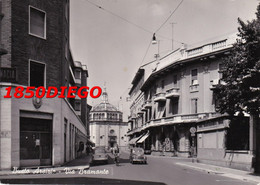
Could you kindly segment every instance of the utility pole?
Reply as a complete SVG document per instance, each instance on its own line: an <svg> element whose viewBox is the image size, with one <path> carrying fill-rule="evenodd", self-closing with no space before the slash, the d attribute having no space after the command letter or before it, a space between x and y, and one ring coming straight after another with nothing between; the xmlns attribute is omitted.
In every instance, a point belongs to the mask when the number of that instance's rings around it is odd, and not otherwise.
<svg viewBox="0 0 260 185"><path fill-rule="evenodd" d="M174 48L174 39L173 41L174 35L174 24L178 24L174 22L173 22L169 24L173 25L172 26L172 51Z"/></svg>

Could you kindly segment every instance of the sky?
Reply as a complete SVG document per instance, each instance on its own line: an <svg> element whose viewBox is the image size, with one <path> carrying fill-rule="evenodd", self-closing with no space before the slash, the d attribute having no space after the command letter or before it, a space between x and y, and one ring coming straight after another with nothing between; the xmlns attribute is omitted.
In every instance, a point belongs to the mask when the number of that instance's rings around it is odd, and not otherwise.
<svg viewBox="0 0 260 185"><path fill-rule="evenodd" d="M159 53L161 57L172 50L172 39L174 40L173 45L173 49L179 48L183 42L190 47L204 43L216 38L231 34L237 31L238 24L237 19L239 17L244 21L255 19L256 8L260 1L254 0L149 0L70 0L70 44L74 60L79 61L87 65L89 75L88 82L88 87L99 86L104 89L104 83L108 92L109 102L123 110L127 115L127 108L126 98L131 87L131 83L139 67L148 62L154 60L154 54ZM156 32L156 37L160 44L154 45L150 45L151 40L154 32ZM95 105L101 101L101 98L95 99L88 98L89 105ZM166 23L167 18L170 18ZM173 28L171 23L174 23Z"/></svg>

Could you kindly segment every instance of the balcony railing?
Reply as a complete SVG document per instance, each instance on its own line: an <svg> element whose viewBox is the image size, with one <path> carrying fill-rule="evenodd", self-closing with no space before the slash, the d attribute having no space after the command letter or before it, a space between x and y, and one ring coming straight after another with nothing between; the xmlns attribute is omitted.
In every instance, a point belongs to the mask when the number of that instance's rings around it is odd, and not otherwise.
<svg viewBox="0 0 260 185"><path fill-rule="evenodd" d="M214 50L226 47L226 40L218 42L212 44L212 50Z"/></svg>
<svg viewBox="0 0 260 185"><path fill-rule="evenodd" d="M16 82L17 80L17 73L16 68L0 68L0 82Z"/></svg>
<svg viewBox="0 0 260 185"><path fill-rule="evenodd" d="M145 113L140 109L142 108L140 108L137 113L137 114L141 115Z"/></svg>
<svg viewBox="0 0 260 185"><path fill-rule="evenodd" d="M92 121L122 121L122 119L118 118L101 118L103 117L99 118L94 118L90 117L89 120Z"/></svg>
<svg viewBox="0 0 260 185"><path fill-rule="evenodd" d="M199 90L199 84L193 84L195 85L190 85L190 92L198 92Z"/></svg>
<svg viewBox="0 0 260 185"><path fill-rule="evenodd" d="M168 117L166 117L158 119L151 120L142 126L141 130L143 130L149 127L160 126L173 124L186 123L198 121L206 119L213 118L219 115L218 113L214 112L211 112L207 113L202 113L194 114L180 115L176 115Z"/></svg>
<svg viewBox="0 0 260 185"><path fill-rule="evenodd" d="M210 89L213 90L214 90L219 83L219 79L213 79L215 80L211 80L210 83Z"/></svg>
<svg viewBox="0 0 260 185"><path fill-rule="evenodd" d="M203 52L203 47L198 47L200 48L195 48L187 51L187 55L189 56L193 56L199 54Z"/></svg>
<svg viewBox="0 0 260 185"><path fill-rule="evenodd" d="M157 102L162 102L166 101L165 93L161 92L162 93L157 93L154 97L154 101Z"/></svg>
<svg viewBox="0 0 260 185"><path fill-rule="evenodd" d="M211 80L210 83L210 90L215 90L217 85L222 84L220 85L225 85L226 84L223 80L217 79L213 79L215 80Z"/></svg>
<svg viewBox="0 0 260 185"><path fill-rule="evenodd" d="M180 96L179 89L180 88L175 88L177 87L170 89L166 91L166 95L165 96L166 98L170 98L179 97Z"/></svg>

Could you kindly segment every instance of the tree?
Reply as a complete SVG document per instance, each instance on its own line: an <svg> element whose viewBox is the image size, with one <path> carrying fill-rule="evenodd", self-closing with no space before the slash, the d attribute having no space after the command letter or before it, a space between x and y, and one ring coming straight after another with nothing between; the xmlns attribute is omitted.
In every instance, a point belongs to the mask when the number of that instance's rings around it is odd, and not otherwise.
<svg viewBox="0 0 260 185"><path fill-rule="evenodd" d="M238 35L239 38L232 48L231 53L228 57L224 59L223 66L223 78L221 79L224 83L219 84L216 89L216 94L219 101L219 105L218 108L221 113L227 113L232 115L236 112L240 112L245 111L245 112L255 114L260 112L260 4L259 4L256 11L257 18L251 21L244 22L238 17L238 21L240 25L238 29L239 32Z"/></svg>
<svg viewBox="0 0 260 185"><path fill-rule="evenodd" d="M218 107L218 111L222 113L228 113L231 117L237 112L241 113L246 112L250 114L250 148L255 154L256 146L256 126L259 120L260 106L260 3L257 8L256 19L251 21L243 22L239 17L238 20L239 24L238 31L238 38L231 51L230 55L224 59L223 66L223 78L220 80L224 83L221 83L217 86L215 91L217 99L219 103Z"/></svg>

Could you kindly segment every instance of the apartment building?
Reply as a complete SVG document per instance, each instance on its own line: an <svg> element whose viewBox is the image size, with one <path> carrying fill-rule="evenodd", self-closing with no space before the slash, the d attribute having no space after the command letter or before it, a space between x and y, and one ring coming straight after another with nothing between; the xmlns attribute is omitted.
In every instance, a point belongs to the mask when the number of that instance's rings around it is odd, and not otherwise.
<svg viewBox="0 0 260 185"><path fill-rule="evenodd" d="M154 155L160 155L190 157L197 157L197 161L241 169L250 170L253 156L249 149L249 128L248 117L240 117L238 116L231 120L227 115L222 115L216 112L217 102L215 96L215 86L221 82L222 75L221 71L223 64L223 58L229 55L232 45L236 40L235 34L228 37L224 38L202 45L196 47L188 48L184 45L180 48L147 65L154 70L146 70L147 66L140 68L136 74L132 83L132 88L129 93L132 100L131 111L129 118L129 123L132 129L127 133L130 138L129 143L143 147Z"/></svg>
<svg viewBox="0 0 260 185"><path fill-rule="evenodd" d="M91 107L87 105L87 99L76 96L75 98L45 98L47 97L39 98L35 97L31 98L15 98L14 95L16 86L21 86L25 88L29 86L37 87L42 86L46 88L51 87L56 87L61 94L61 87L67 87L75 86L79 87L87 85L88 70L85 65L73 59L69 45L69 0L57 0L59 1L47 0L43 1L37 0L0 0L0 47L0 115L0 169L10 169L14 167L41 166L58 166L77 157L83 153L87 142L88 122L88 112ZM7 93L6 89L11 87L11 98L2 98ZM66 89L66 96L68 92Z"/></svg>

